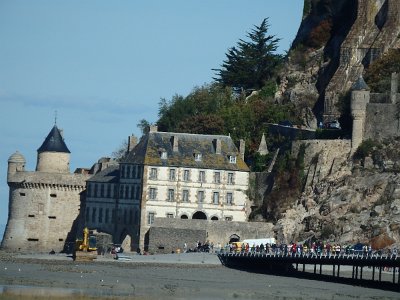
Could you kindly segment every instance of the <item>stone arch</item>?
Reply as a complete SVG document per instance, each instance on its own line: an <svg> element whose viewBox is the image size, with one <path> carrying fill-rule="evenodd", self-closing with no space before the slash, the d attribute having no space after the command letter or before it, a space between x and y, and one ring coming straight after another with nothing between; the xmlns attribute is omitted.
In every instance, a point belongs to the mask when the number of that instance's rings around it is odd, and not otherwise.
<svg viewBox="0 0 400 300"><path fill-rule="evenodd" d="M220 219L216 216L212 216L211 219L212 221L216 221Z"/></svg>
<svg viewBox="0 0 400 300"><path fill-rule="evenodd" d="M198 219L207 220L207 217L205 213L201 211L198 211L194 213L192 217L192 219Z"/></svg>
<svg viewBox="0 0 400 300"><path fill-rule="evenodd" d="M180 219L188 219L188 215L186 214L182 214L180 217Z"/></svg>
<svg viewBox="0 0 400 300"><path fill-rule="evenodd" d="M239 242L240 240L240 236L236 234L232 234L229 238L229 243L235 242Z"/></svg>

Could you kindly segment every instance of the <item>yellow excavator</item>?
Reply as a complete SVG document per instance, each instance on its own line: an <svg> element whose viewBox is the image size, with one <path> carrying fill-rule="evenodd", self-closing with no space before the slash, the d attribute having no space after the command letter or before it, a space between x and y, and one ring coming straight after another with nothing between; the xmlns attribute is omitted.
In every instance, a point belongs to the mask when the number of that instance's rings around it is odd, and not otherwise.
<svg viewBox="0 0 400 300"><path fill-rule="evenodd" d="M83 231L83 239L77 239L75 245L74 260L77 261L91 261L96 258L97 254L96 240L96 236L90 233L89 229L86 226Z"/></svg>

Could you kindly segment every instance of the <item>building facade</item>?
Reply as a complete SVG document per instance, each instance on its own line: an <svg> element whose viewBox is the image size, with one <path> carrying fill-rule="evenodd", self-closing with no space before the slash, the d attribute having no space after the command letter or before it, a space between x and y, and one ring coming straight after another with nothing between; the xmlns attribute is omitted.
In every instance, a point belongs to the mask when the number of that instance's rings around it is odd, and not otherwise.
<svg viewBox="0 0 400 300"><path fill-rule="evenodd" d="M134 251L138 249L148 250L148 231L156 218L200 219L218 221L232 221L245 222L250 208L247 196L249 177L249 170L243 159L244 145L240 153L229 136L221 136L158 132L156 127L151 127L150 132L143 136L137 146L130 142L127 154L121 162L110 166L88 179L85 203L85 223L88 227L114 235L114 243L121 244L124 249Z"/></svg>
<svg viewBox="0 0 400 300"><path fill-rule="evenodd" d="M139 248L148 249L148 231L156 218L200 219L218 221L234 221L243 222L247 220L250 207L248 201L247 192L249 185L249 169L243 160L244 148L242 141L242 153L238 150L229 136L204 135L162 132L158 132L156 127L152 127L149 133L143 137L137 146L131 151L120 165L121 179L121 184L130 185L128 191L132 189L139 193L141 199L134 199L140 201L140 231L138 235Z"/></svg>

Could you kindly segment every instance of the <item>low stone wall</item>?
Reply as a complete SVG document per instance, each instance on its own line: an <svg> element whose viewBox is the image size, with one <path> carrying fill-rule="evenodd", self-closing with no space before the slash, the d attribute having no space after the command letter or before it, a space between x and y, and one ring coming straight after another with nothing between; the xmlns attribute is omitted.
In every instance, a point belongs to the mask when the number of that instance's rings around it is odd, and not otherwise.
<svg viewBox="0 0 400 300"><path fill-rule="evenodd" d="M245 239L274 237L273 227L273 223L257 222L241 222L219 221L204 220L182 219L156 218L149 231L149 251L155 253L170 253L178 248L183 250L185 242L189 248L194 248L197 241L213 243L216 247L219 243L222 246L229 242L230 238L235 235L241 240Z"/></svg>

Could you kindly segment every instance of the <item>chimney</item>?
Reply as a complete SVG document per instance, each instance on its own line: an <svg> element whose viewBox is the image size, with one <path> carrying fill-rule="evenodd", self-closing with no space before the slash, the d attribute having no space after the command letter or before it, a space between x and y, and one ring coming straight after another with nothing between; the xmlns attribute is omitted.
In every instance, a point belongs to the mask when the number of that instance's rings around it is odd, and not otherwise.
<svg viewBox="0 0 400 300"><path fill-rule="evenodd" d="M391 76L391 101L392 103L396 103L398 90L399 76L399 74L397 73L392 73Z"/></svg>
<svg viewBox="0 0 400 300"><path fill-rule="evenodd" d="M242 159L243 160L244 160L245 148L245 141L242 139L240 139L239 145L239 149L240 155Z"/></svg>
<svg viewBox="0 0 400 300"><path fill-rule="evenodd" d="M132 135L128 137L128 149L127 151L128 153L134 149L134 148L137 144L137 139L132 133Z"/></svg>
<svg viewBox="0 0 400 300"><path fill-rule="evenodd" d="M221 154L221 139L214 139L213 141L215 152L215 154Z"/></svg>
<svg viewBox="0 0 400 300"><path fill-rule="evenodd" d="M173 149L173 152L178 152L178 136L172 136L170 140L171 141L171 145Z"/></svg>
<svg viewBox="0 0 400 300"><path fill-rule="evenodd" d="M158 132L158 126L156 125L150 125L150 132L149 130L150 133L157 132Z"/></svg>

